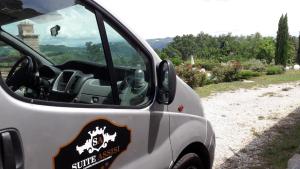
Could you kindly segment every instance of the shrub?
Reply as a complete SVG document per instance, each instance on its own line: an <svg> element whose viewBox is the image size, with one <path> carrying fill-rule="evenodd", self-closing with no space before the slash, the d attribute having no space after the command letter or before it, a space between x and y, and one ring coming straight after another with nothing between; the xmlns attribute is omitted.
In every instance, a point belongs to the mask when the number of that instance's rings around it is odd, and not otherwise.
<svg viewBox="0 0 300 169"><path fill-rule="evenodd" d="M262 61L255 59L250 59L250 60L243 62L242 65L243 69L250 70L254 71L261 72L265 71L266 66Z"/></svg>
<svg viewBox="0 0 300 169"><path fill-rule="evenodd" d="M252 77L256 77L261 75L259 74L261 73L250 70L241 70L238 74L239 79L248 79Z"/></svg>
<svg viewBox="0 0 300 169"><path fill-rule="evenodd" d="M181 64L182 62L183 64L183 60L178 56L174 56L176 57L172 57L168 58L172 61L173 64L177 66Z"/></svg>
<svg viewBox="0 0 300 169"><path fill-rule="evenodd" d="M242 67L240 62L235 60L230 60L232 61L226 62L228 63L224 65L227 65L233 68L233 69L240 70Z"/></svg>
<svg viewBox="0 0 300 169"><path fill-rule="evenodd" d="M195 64L195 66L202 68L204 68L206 70L210 71L216 67L220 66L220 63L218 61L212 60L197 60Z"/></svg>
<svg viewBox="0 0 300 169"><path fill-rule="evenodd" d="M213 79L216 83L223 82L229 82L239 80L239 69L231 65L224 65L213 69L212 71L212 75Z"/></svg>
<svg viewBox="0 0 300 169"><path fill-rule="evenodd" d="M176 69L177 75L185 81L189 86L193 88L201 86L204 86L206 82L206 78L207 78L205 73L202 73L195 68L192 68L192 66L184 65L179 65L181 66L177 66Z"/></svg>
<svg viewBox="0 0 300 169"><path fill-rule="evenodd" d="M280 74L284 72L284 68L282 66L278 66L275 65L267 67L266 72L267 75L271 75Z"/></svg>

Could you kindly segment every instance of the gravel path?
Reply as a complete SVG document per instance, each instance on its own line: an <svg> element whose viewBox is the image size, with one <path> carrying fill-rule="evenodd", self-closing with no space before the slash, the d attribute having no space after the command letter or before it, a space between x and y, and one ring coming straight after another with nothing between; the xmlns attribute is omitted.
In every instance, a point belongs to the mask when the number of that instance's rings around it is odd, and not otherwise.
<svg viewBox="0 0 300 169"><path fill-rule="evenodd" d="M253 147L260 147L263 141L254 141L257 137L259 135L269 129L276 124L282 119L286 118L293 110L300 106L300 81L296 82L275 85L271 85L265 88L251 89L243 89L221 93L206 98L202 98L202 101L207 119L209 119L213 126L216 134L216 148L214 168L225 168L224 162L229 158L237 155L241 150L250 145ZM252 158L248 156L249 163L259 163ZM239 166L239 165L234 168L247 168L247 166Z"/></svg>

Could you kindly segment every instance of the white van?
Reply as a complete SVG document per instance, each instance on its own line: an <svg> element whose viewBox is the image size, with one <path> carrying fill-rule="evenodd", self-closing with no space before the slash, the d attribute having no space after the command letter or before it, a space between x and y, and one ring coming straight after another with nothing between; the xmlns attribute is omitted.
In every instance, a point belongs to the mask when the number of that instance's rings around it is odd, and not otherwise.
<svg viewBox="0 0 300 169"><path fill-rule="evenodd" d="M171 62L166 60L162 61L146 42L138 38L97 2L89 0L0 0L0 69L1 73L0 82L0 103L1 107L0 122L0 169L145 169L208 169L212 167L215 145L215 137L210 123L205 119L198 95L180 79L176 76L174 68Z"/></svg>

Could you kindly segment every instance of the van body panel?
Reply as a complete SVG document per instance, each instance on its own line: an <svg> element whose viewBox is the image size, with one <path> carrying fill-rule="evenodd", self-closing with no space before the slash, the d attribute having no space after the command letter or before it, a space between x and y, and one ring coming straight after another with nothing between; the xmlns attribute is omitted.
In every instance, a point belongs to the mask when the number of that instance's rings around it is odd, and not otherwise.
<svg viewBox="0 0 300 169"><path fill-rule="evenodd" d="M178 109L178 107L182 105L183 107L181 114L188 114L203 117L204 119L204 113L199 95L196 94L194 90L185 83L178 77L177 78L176 95L174 101L169 105L168 106L168 111L173 112L179 112Z"/></svg>
<svg viewBox="0 0 300 169"><path fill-rule="evenodd" d="M170 136L173 152L173 156L175 160L176 160L182 151L190 144L195 142L199 142L203 144L210 153L211 161L213 161L214 153L213 151L209 151L210 148L214 150L214 145L215 143L210 140L214 139L214 132L210 123L205 119L203 109L198 95L186 84L179 78L177 78L177 84L176 95L174 101L168 106L168 110L170 113ZM181 113L179 110L179 106L183 106Z"/></svg>
<svg viewBox="0 0 300 169"><path fill-rule="evenodd" d="M168 168L172 158L169 136L169 115L163 113L166 106L154 104L150 107L141 110L131 109L124 110L120 109L96 109L56 107L39 105L25 103L14 98L9 95L2 89L0 89L0 97L2 108L0 122L0 128L17 128L21 134L24 148L25 160L25 168L36 169L44 168L49 169L53 168L53 159L59 152L60 148L69 143L78 135L83 127L90 122L96 119L106 119L118 125L126 126L131 132L131 140L126 150L119 155L116 160L112 163L111 168L120 168L125 169L140 168L144 166L143 168Z"/></svg>

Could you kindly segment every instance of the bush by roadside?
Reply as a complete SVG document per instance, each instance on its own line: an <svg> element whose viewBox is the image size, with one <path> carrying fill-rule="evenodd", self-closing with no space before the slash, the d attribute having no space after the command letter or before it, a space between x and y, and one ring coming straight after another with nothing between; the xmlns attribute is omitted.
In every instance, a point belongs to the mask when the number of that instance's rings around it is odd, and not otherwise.
<svg viewBox="0 0 300 169"><path fill-rule="evenodd" d="M238 74L239 79L248 79L252 77L257 77L261 75L261 73L250 70L241 70Z"/></svg>
<svg viewBox="0 0 300 169"><path fill-rule="evenodd" d="M266 72L267 75L269 75L282 74L284 72L284 68L282 66L278 66L275 65L267 67Z"/></svg>
<svg viewBox="0 0 300 169"><path fill-rule="evenodd" d="M169 58L172 62L173 64L177 66L181 64L183 61L180 57L177 56Z"/></svg>
<svg viewBox="0 0 300 169"><path fill-rule="evenodd" d="M179 58L174 65L176 65L177 75L183 79L187 84L193 88L197 87L201 87L205 85L213 84L217 83L238 81L242 79L249 79L253 77L257 77L263 75L272 75L281 74L285 72L283 66L273 65L268 65L263 62L259 60L253 59L248 60L241 63L238 61L230 61L226 63L219 63L213 60L196 60L195 66L187 63L189 62L182 62ZM176 57L173 58L176 60Z"/></svg>
<svg viewBox="0 0 300 169"><path fill-rule="evenodd" d="M217 67L212 70L212 78L216 83L225 82L230 82L234 81L239 80L239 72L241 68L241 67L240 63L235 61L231 61L221 66Z"/></svg>
<svg viewBox="0 0 300 169"><path fill-rule="evenodd" d="M266 63L265 65L261 60L253 59L251 59L247 61L241 63L243 68L243 69L248 70L256 71L257 72L261 72L265 71L266 67Z"/></svg>
<svg viewBox="0 0 300 169"><path fill-rule="evenodd" d="M201 72L195 68L194 68L190 65L179 65L181 66L177 66L176 69L177 75L183 79L189 86L193 88L198 87L204 86L206 82L207 78L206 74Z"/></svg>
<svg viewBox="0 0 300 169"><path fill-rule="evenodd" d="M217 67L219 67L221 64L214 60L196 60L195 66L198 67L203 68L208 71L210 71Z"/></svg>

